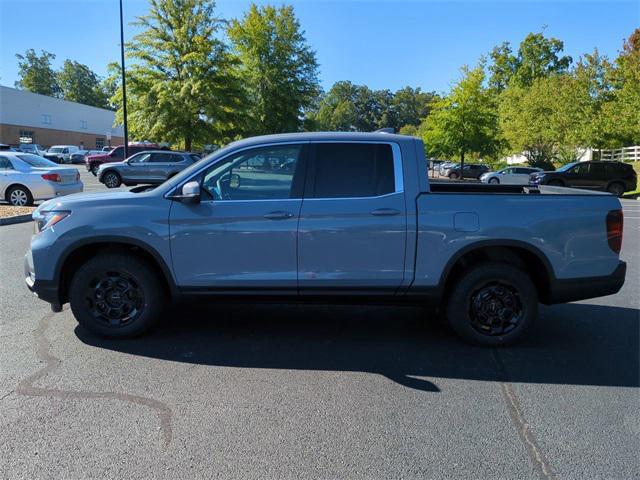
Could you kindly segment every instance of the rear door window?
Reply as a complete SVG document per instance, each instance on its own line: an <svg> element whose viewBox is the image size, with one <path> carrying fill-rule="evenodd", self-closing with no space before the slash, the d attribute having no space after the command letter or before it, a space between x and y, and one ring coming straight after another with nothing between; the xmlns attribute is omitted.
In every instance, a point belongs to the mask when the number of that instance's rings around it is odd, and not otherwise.
<svg viewBox="0 0 640 480"><path fill-rule="evenodd" d="M589 174L594 177L604 179L606 175L605 172L605 165L601 163L592 163L590 164L589 165Z"/></svg>
<svg viewBox="0 0 640 480"><path fill-rule="evenodd" d="M370 197L384 195L395 191L394 163L391 145L387 144L347 143L316 143L315 148L315 157L313 177L313 184L310 189L310 196L317 198L333 198Z"/></svg>
<svg viewBox="0 0 640 480"><path fill-rule="evenodd" d="M181 157L170 153L152 153L151 155L150 162L155 163L171 163L176 162L181 160Z"/></svg>
<svg viewBox="0 0 640 480"><path fill-rule="evenodd" d="M0 170L10 170L14 168L8 158L4 157L0 157Z"/></svg>

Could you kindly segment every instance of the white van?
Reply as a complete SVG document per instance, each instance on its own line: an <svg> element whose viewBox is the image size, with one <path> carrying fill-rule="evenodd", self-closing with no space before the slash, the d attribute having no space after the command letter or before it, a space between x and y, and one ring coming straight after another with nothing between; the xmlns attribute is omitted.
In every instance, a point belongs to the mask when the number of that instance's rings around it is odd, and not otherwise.
<svg viewBox="0 0 640 480"><path fill-rule="evenodd" d="M56 163L71 163L71 155L79 151L80 150L78 146L70 145L53 145L44 155L44 157Z"/></svg>

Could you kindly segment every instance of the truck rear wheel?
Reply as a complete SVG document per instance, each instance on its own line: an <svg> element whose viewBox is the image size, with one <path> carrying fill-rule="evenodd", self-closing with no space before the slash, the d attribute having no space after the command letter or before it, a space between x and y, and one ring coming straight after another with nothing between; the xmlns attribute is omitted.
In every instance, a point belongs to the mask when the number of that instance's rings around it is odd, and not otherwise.
<svg viewBox="0 0 640 480"><path fill-rule="evenodd" d="M536 288L528 275L518 268L507 263L485 262L472 267L457 279L446 305L446 318L453 330L464 340L470 343L483 346L498 346L512 344L523 336L533 323L537 316L538 301Z"/></svg>
<svg viewBox="0 0 640 480"><path fill-rule="evenodd" d="M96 334L104 337L119 338L132 337L143 333L155 323L164 305L164 290L155 273L145 262L132 255L114 253L98 255L85 263L77 270L71 281L69 295L71 309L79 324Z"/></svg>

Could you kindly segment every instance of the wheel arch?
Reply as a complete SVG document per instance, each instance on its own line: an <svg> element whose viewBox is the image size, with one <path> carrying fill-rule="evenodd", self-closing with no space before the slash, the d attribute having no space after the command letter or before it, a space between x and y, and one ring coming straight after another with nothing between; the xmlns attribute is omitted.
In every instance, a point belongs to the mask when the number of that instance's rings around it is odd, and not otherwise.
<svg viewBox="0 0 640 480"><path fill-rule="evenodd" d="M22 183L18 182L15 182L11 183L6 187L2 193L2 198L8 201L8 197L7 196L11 189L15 187L21 187L25 189L33 196L33 192L32 191L29 187Z"/></svg>
<svg viewBox="0 0 640 480"><path fill-rule="evenodd" d="M503 262L515 265L525 271L531 278L537 290L540 300L544 303L550 298L552 285L555 281L555 275L552 266L545 254L536 247L526 242L514 240L487 240L473 243L457 251L446 264L440 281L439 290L444 298L451 289L451 284L470 266L485 261Z"/></svg>
<svg viewBox="0 0 640 480"><path fill-rule="evenodd" d="M164 260L161 254L153 247L143 242L130 238L110 236L106 237L93 237L85 241L80 241L73 244L64 251L56 265L55 272L55 282L58 286L61 304L68 302L68 291L71 280L76 269L90 258L101 253L107 253L120 252L134 255L141 258L155 270L169 295L176 296L178 292L171 270Z"/></svg>

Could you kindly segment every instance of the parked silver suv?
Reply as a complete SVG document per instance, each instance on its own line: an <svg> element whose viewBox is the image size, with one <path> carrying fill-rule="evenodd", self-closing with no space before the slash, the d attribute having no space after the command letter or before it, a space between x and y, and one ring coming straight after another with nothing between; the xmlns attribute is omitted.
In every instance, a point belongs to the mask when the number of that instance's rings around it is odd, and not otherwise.
<svg viewBox="0 0 640 480"><path fill-rule="evenodd" d="M159 150L151 150L138 153L121 162L100 164L97 174L98 179L109 188L118 188L123 184L127 186L142 184L159 184L201 159L200 156L194 153Z"/></svg>

